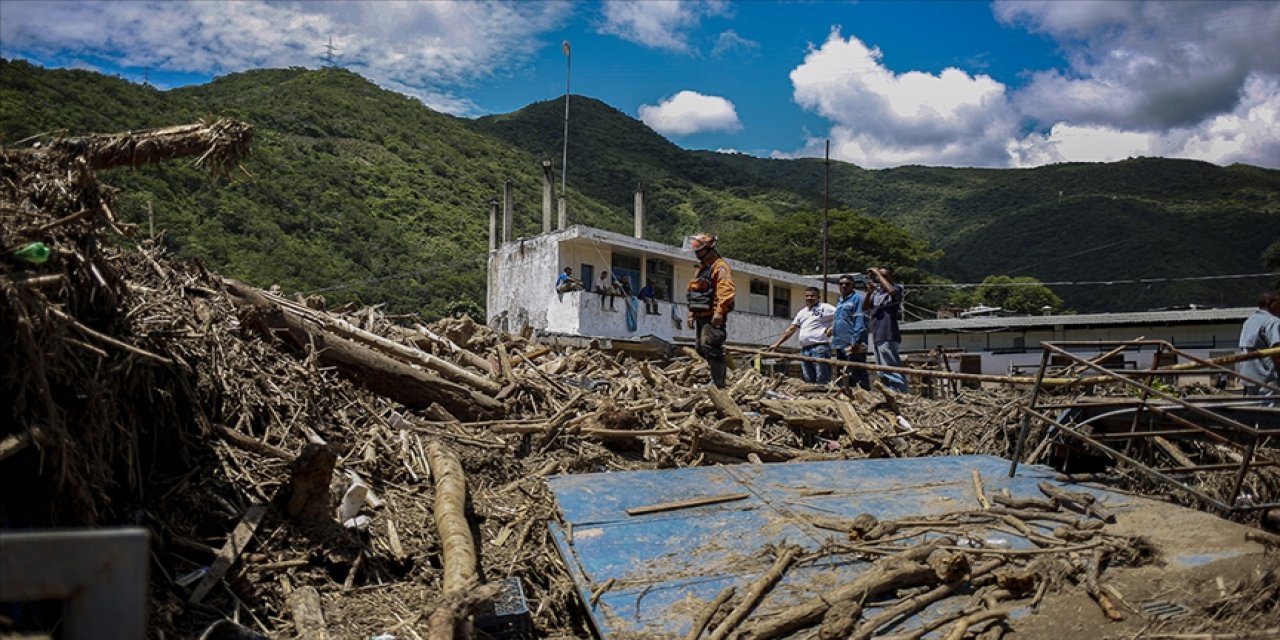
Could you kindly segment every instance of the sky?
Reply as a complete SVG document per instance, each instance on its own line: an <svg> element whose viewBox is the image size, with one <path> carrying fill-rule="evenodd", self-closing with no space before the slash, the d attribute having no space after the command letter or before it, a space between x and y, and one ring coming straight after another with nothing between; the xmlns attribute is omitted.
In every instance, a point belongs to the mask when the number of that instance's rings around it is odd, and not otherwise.
<svg viewBox="0 0 1280 640"><path fill-rule="evenodd" d="M914 165L1016 168L1072 161L1114 161L1137 156L1162 156L1280 168L1280 2L1071 0L1027 1L608 0L308 1L151 1L2 0L0 4L0 58L23 59L48 68L88 68L165 89L208 81L215 76L254 68L321 67L331 38L337 63L390 90L415 97L433 109L464 117L511 112L536 101L563 100L565 92L597 98L638 119L680 147L784 158L823 156L829 141L831 157L871 169Z"/></svg>

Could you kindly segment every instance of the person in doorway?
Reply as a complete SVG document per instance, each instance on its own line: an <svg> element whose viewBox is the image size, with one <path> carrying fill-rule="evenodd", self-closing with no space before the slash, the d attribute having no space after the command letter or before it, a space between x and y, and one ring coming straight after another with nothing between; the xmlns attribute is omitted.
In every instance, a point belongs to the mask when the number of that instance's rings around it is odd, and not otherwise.
<svg viewBox="0 0 1280 640"><path fill-rule="evenodd" d="M689 310L687 326L695 331L697 352L708 362L713 385L724 389L727 367L723 345L727 339L727 316L734 309L736 290L730 267L716 249L716 236L702 233L691 237L688 243L699 261L693 279L688 283L686 298Z"/></svg>
<svg viewBox="0 0 1280 640"><path fill-rule="evenodd" d="M869 313L871 324L870 335L877 365L901 367L902 363L899 353L901 338L899 326L901 307L903 300L903 287L893 282L894 270L890 267L872 267L867 272L877 289L866 298L864 304ZM909 392L905 377L901 373L880 372L880 377L886 386L900 393Z"/></svg>
<svg viewBox="0 0 1280 640"><path fill-rule="evenodd" d="M602 271L595 284L594 292L600 295L600 309L604 311L606 298L608 300L609 310L613 311L616 310L614 300L617 290L608 271Z"/></svg>
<svg viewBox="0 0 1280 640"><path fill-rule="evenodd" d="M848 362L863 363L867 362L867 348L866 343L868 328L864 302L867 296L868 280L864 274L840 275L838 282L840 297L837 302L832 331L831 348L836 359ZM851 388L855 384L864 389L870 389L870 381L867 369L853 367L845 367L845 388Z"/></svg>
<svg viewBox="0 0 1280 640"><path fill-rule="evenodd" d="M572 291L582 291L585 287L581 281L573 277L573 271L571 267L565 267L563 271L558 277L556 282L555 289L558 294L563 294Z"/></svg>
<svg viewBox="0 0 1280 640"><path fill-rule="evenodd" d="M775 350L797 332L802 356L826 360L831 357L830 337L836 311L835 307L820 300L821 293L817 287L806 287L804 295L806 306L799 311L793 321L776 341L767 350ZM805 360L801 362L802 376L805 382L816 384L827 384L831 380L831 365L824 362L813 362Z"/></svg>
<svg viewBox="0 0 1280 640"><path fill-rule="evenodd" d="M1252 352L1273 347L1280 347L1280 292L1273 291L1259 296L1258 309L1243 324L1238 344L1242 352ZM1241 362L1237 364L1237 372L1253 380L1242 380L1244 396L1280 396L1280 392L1272 387L1280 386L1280 354ZM1275 399L1267 404L1275 405ZM1258 382L1271 386L1260 386Z"/></svg>
<svg viewBox="0 0 1280 640"><path fill-rule="evenodd" d="M638 298L645 304L646 314L655 315L659 314L655 291L650 283L646 281L645 286L639 291Z"/></svg>

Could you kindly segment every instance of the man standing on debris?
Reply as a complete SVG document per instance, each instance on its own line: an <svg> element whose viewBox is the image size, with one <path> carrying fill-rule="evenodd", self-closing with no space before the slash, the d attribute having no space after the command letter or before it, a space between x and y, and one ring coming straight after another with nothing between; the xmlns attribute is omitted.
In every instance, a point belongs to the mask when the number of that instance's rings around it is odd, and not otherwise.
<svg viewBox="0 0 1280 640"><path fill-rule="evenodd" d="M806 306L799 311L793 321L776 341L767 350L775 350L792 336L798 332L802 355L811 358L829 359L831 355L830 337L836 310L834 306L820 301L820 292L818 287L806 287L804 295ZM801 361L802 378L808 383L827 384L831 377L831 368L829 364L806 361Z"/></svg>
<svg viewBox="0 0 1280 640"><path fill-rule="evenodd" d="M866 313L864 309L868 282L864 274L841 275L838 280L838 285L841 296L836 305L836 311L832 329L831 347L836 358L843 361L865 363L867 355L866 340L868 331ZM855 384L864 389L870 389L869 375L866 369L851 367L846 367L845 387L851 388Z"/></svg>
<svg viewBox="0 0 1280 640"><path fill-rule="evenodd" d="M688 285L686 295L689 311L687 326L695 330L697 351L708 362L713 384L720 388L725 388L726 363L723 345L727 338L727 316L734 308L736 289L729 266L716 250L716 237L710 234L702 233L691 237L689 243L699 261L696 273Z"/></svg>
<svg viewBox="0 0 1280 640"><path fill-rule="evenodd" d="M1270 292L1259 297L1259 309L1244 322L1239 340L1239 347L1244 352L1252 352L1267 348L1280 346L1280 292ZM1239 362L1236 370L1242 375L1275 386L1280 386L1280 355ZM1260 386L1248 381L1244 381L1244 396L1276 396L1280 394L1273 389Z"/></svg>
<svg viewBox="0 0 1280 640"><path fill-rule="evenodd" d="M864 302L865 308L870 311L871 325L871 336L877 364L886 366L901 367L902 363L899 353L901 337L899 326L900 311L903 300L903 287L893 282L894 270L890 267L868 268L868 274L877 288ZM880 377L888 387L900 393L908 393L908 387L904 376L898 373L881 372Z"/></svg>

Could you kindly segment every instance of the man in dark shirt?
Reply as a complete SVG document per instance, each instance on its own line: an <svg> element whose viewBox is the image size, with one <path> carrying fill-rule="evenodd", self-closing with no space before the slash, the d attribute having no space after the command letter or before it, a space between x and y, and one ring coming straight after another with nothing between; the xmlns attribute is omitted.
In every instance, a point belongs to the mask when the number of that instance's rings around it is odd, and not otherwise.
<svg viewBox="0 0 1280 640"><path fill-rule="evenodd" d="M869 268L868 274L878 286L874 292L865 300L871 321L871 337L877 364L886 366L901 367L902 363L899 353L901 338L899 323L903 294L903 287L893 282L893 269L889 267ZM908 393L908 386L904 376L898 373L880 372L880 376L886 386L900 393Z"/></svg>

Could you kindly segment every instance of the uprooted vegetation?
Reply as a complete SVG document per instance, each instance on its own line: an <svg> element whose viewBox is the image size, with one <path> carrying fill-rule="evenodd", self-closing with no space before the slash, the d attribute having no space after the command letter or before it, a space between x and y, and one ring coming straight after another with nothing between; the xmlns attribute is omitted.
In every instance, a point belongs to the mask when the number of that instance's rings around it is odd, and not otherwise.
<svg viewBox="0 0 1280 640"><path fill-rule="evenodd" d="M326 632L338 637L471 633L453 624L492 592L476 585L516 576L525 589L536 637L590 637L587 613L547 531L557 509L544 477L557 474L730 464L986 453L1009 457L1021 422L1022 393L1004 388L967 389L940 399L900 396L887 391L845 393L739 367L724 391L707 388L706 364L689 353L649 361L592 349L549 347L532 336L497 333L464 317L428 324L382 314L376 307L325 310L322 299L289 299L169 258L155 241L113 218L113 190L97 182L93 168L194 155L226 171L246 152L251 128L226 121L144 134L63 142L37 150L5 150L0 175L0 245L8 251L38 241L53 249L47 263L0 263L0 335L9 336L0 405L14 407L0 429L0 478L7 487L0 511L5 528L142 525L153 533L150 621L155 637L190 637L220 618L232 618L271 637ZM817 625L820 637L867 637L923 601L957 595L969 600L948 623L953 633L997 629L1012 604L1038 602L1048 590L1081 588L1105 609L1121 607L1099 580L1105 567L1152 562L1143 539L1110 534L1101 518L1066 513L1058 496L1029 505L995 495L989 509L907 520L826 522L850 538L818 555L854 554L876 560L872 578L823 594L788 616L753 621L746 591L707 608L702 623L710 634L780 637ZM1253 606L1276 601L1274 572L1243 580L1206 607L1197 629L1274 627L1280 619ZM974 526L994 523L1026 532L1049 552L1034 556L987 556L958 544ZM904 595L895 608L860 618L863 598ZM775 549L778 566L815 560L794 550ZM1062 525L1050 535L1029 531L1031 520ZM236 529L249 532L247 547L227 550ZM904 534L920 529L941 534L918 545ZM323 628L302 613L322 610ZM466 570L467 543L477 566Z"/></svg>

